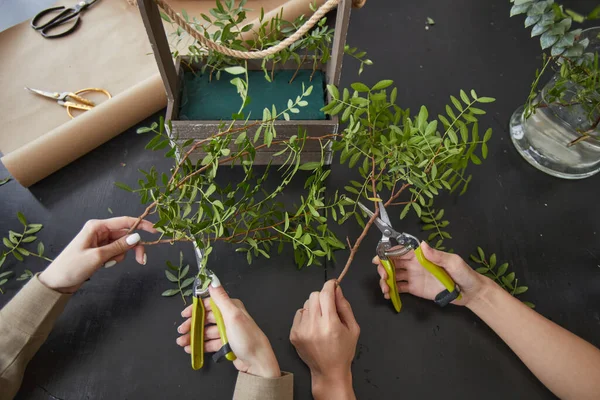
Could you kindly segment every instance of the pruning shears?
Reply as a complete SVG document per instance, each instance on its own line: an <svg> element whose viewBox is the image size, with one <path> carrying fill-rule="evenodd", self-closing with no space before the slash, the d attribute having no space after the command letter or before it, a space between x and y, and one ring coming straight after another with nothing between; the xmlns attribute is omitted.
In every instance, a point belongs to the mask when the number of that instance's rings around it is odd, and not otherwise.
<svg viewBox="0 0 600 400"><path fill-rule="evenodd" d="M402 306L395 277L395 266L391 257L404 255L413 250L419 263L439 281L446 289L437 295L434 301L440 306L445 306L454 300L461 298L460 289L444 269L428 260L424 256L420 247L420 241L414 236L407 233L400 233L394 230L392 226L388 215L383 204L379 202L379 210L380 216L375 219L374 223L382 233L382 237L378 243L376 250L378 256L387 274L387 278L386 282L390 289L390 298L396 311L399 312ZM374 213L362 203L358 202L359 207L370 217L373 217ZM392 246L391 239L394 239L400 247L391 251Z"/></svg>
<svg viewBox="0 0 600 400"><path fill-rule="evenodd" d="M214 276L212 271L202 267L203 252L194 244L199 273L194 282L193 287L192 321L191 326L191 364L193 369L197 370L203 367L204 363L204 331L206 319L206 310L203 301L204 298L209 297L209 292L208 287ZM223 346L212 356L214 362L219 362L224 357L230 361L234 361L236 357L231 348L228 342L225 326L221 312L211 297L210 305L215 317L216 322ZM204 275L208 278L204 280L200 279L200 275Z"/></svg>

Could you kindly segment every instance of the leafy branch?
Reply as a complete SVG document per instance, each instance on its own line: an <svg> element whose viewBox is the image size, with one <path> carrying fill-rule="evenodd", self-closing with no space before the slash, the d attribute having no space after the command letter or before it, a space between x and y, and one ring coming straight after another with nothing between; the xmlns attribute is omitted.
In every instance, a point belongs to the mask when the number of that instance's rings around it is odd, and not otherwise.
<svg viewBox="0 0 600 400"><path fill-rule="evenodd" d="M477 255L471 255L470 258L476 263L483 266L476 268L476 272L477 272L491 279L509 293L515 297L528 291L528 286L518 286L519 281L516 277L514 272L508 273L509 264L505 262L498 266L496 254L491 254L488 259L481 247L477 247ZM536 308L532 302L523 301L523 303L532 308Z"/></svg>
<svg viewBox="0 0 600 400"><path fill-rule="evenodd" d="M190 277L187 276L190 268L189 265L183 266L183 253L180 251L179 262L179 266L175 266L169 261L167 261L167 265L168 269L165 270L165 277L171 282L178 286L174 289L165 290L161 295L165 297L170 297L180 293L184 305L187 305L185 297L192 295L192 290L190 287L196 278L194 276Z"/></svg>
<svg viewBox="0 0 600 400"><path fill-rule="evenodd" d="M7 250L2 252L0 256L0 269L7 260L8 256L11 256L18 261L23 262L25 257L36 257L52 263L53 260L44 256L44 246L42 242L38 242L36 251L26 249L24 245L35 242L37 238L36 234L43 228L43 224L28 223L25 216L21 212L17 212L17 217L19 221L23 226L23 231L19 233L9 229L7 237L2 238L3 245ZM1 287L8 282L8 279L15 273L11 270L0 273L0 293L4 293ZM31 278L33 274L31 271L26 269L16 280L23 280Z"/></svg>

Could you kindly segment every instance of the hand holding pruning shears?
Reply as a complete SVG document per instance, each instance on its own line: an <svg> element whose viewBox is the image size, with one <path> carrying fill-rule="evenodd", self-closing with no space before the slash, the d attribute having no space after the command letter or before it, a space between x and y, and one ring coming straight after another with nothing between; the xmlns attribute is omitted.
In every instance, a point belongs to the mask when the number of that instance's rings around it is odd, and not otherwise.
<svg viewBox="0 0 600 400"><path fill-rule="evenodd" d="M429 271L422 267L414 252L409 252L403 255L391 257L395 266L394 270L393 279L399 293L409 293L415 296L427 299L434 300L437 294L445 288ZM420 248L424 257L433 263L442 267L461 288L461 298L454 300L453 304L465 306L478 294L483 285L482 276L469 267L460 256L433 249L425 242L421 242ZM380 277L380 286L385 298L390 300L389 274L382 264L379 256L373 257L373 263L377 265L377 270Z"/></svg>
<svg viewBox="0 0 600 400"><path fill-rule="evenodd" d="M177 340L177 344L182 347L187 353L192 354L192 365L195 370L201 367L204 351L216 354L233 361L234 366L240 371L259 376L273 378L281 376L278 362L268 339L249 314L240 300L230 298L214 273L210 273L211 284L207 289L207 296L194 298L194 304L184 309L181 315L188 319L178 327L178 332L182 335ZM204 322L202 326L202 332L193 332L194 320L199 318L200 310L204 310ZM198 341L199 333L203 334L202 339Z"/></svg>
<svg viewBox="0 0 600 400"><path fill-rule="evenodd" d="M395 276L396 267L394 263L394 259L410 253L414 255L419 264L444 286L434 297L434 301L440 306L444 306L453 301L461 299L460 289L444 269L432 262L424 255L417 238L407 233L401 233L394 230L384 205L380 202L379 207L380 217L375 218L374 223L383 234L377 246L376 252L379 260L378 261L385 273L384 283L390 288L388 295L392 302L397 313L401 308L401 302ZM358 205L371 219L375 214L359 201ZM398 243L397 247L392 248L391 238Z"/></svg>

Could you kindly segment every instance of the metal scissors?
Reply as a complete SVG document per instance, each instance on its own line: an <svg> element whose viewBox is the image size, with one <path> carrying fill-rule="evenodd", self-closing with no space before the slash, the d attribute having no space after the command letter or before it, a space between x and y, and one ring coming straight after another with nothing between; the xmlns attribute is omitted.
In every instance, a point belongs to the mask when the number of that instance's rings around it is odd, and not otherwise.
<svg viewBox="0 0 600 400"><path fill-rule="evenodd" d="M204 330L206 319L206 310L203 301L204 298L209 297L208 287L214 275L212 271L202 267L203 252L194 244L199 273L194 282L193 287L193 300L191 330L190 336L191 338L191 364L193 369L197 370L203 367L204 363ZM234 361L236 357L231 348L228 342L224 321L220 310L211 298L210 305L214 315L223 346L212 357L214 362L218 362L224 357L230 361ZM204 282L200 279L200 275L206 275L208 279Z"/></svg>
<svg viewBox="0 0 600 400"><path fill-rule="evenodd" d="M76 91L77 92L51 92L25 87L25 89L36 94L56 100L58 104L67 108L67 112L70 117L74 118L71 112L71 109L76 109L88 111L97 105L92 101L79 95L88 92L95 92L102 93L111 99L112 95L106 90L98 88L88 88Z"/></svg>
<svg viewBox="0 0 600 400"><path fill-rule="evenodd" d="M388 277L386 281L390 289L390 298L396 311L399 312L401 308L401 302L397 287L395 276L395 266L391 257L404 255L414 249L418 262L439 281L446 288L435 297L435 303L441 306L445 306L454 300L461 298L460 289L444 269L428 260L424 256L420 247L420 241L414 236L407 233L400 233L394 230L392 226L386 210L383 204L379 202L379 210L381 218L376 218L374 222L382 233L382 237L377 246L376 252L382 264L386 271ZM358 203L361 209L370 217L375 214L359 201ZM394 239L400 247L391 251L392 244L390 239Z"/></svg>
<svg viewBox="0 0 600 400"><path fill-rule="evenodd" d="M32 28L40 32L42 36L49 39L62 37L68 35L74 31L79 24L80 13L98 0L82 0L72 7L58 6L44 9L33 18L30 24ZM72 26L63 31L61 29L59 32L52 34L52 30L56 31L58 27L65 24L74 19ZM51 14L57 14L47 22L38 25L39 19Z"/></svg>

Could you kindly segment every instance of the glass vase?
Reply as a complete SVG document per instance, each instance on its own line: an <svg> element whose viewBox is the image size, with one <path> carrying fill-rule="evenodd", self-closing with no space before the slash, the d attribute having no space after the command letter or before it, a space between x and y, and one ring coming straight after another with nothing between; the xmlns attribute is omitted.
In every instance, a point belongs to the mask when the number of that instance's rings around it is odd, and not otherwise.
<svg viewBox="0 0 600 400"><path fill-rule="evenodd" d="M581 179L594 175L600 171L600 129L598 129L597 115L592 115L579 104L568 105L575 96L578 87L574 84L566 85L565 96L561 99L561 103L545 101L549 91L559 77L557 73L543 89L536 100L540 105L533 114L525 118L523 105L513 113L509 124L511 139L519 153L534 167L553 176L566 179ZM600 51L600 27L584 30L581 35L590 38L590 43L585 51L594 53ZM583 132L590 138L581 141Z"/></svg>

